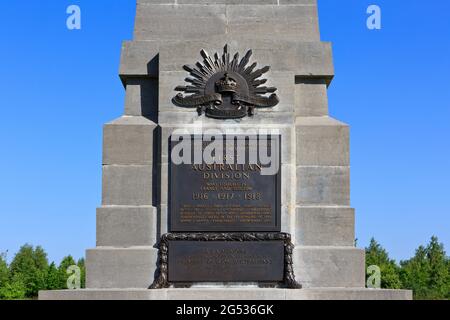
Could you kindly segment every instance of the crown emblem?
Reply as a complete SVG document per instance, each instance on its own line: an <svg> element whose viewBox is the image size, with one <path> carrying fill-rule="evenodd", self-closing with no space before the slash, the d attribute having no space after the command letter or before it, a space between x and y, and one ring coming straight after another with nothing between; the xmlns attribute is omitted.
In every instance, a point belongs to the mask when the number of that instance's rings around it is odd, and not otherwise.
<svg viewBox="0 0 450 320"><path fill-rule="evenodd" d="M229 73L225 73L223 78L216 82L216 88L217 92L222 93L235 93L237 90L237 82L233 78L229 77Z"/></svg>

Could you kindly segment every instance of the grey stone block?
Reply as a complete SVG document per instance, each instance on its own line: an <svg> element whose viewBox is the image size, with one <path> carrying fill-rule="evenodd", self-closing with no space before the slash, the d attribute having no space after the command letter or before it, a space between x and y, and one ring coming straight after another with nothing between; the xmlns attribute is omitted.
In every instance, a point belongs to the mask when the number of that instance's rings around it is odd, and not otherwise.
<svg viewBox="0 0 450 320"><path fill-rule="evenodd" d="M184 79L188 76L188 73L180 69L180 71L162 72L160 73L159 84L159 112L178 112L197 113L195 108L185 108L179 107L173 104L172 100L179 92L175 91L176 86L185 85Z"/></svg>
<svg viewBox="0 0 450 320"><path fill-rule="evenodd" d="M293 289L273 289L251 288L246 287L240 288L230 288L219 287L215 288L164 289L158 290L136 289L94 289L72 290L39 291L39 300L172 300L176 299L181 300L252 300L258 301L271 300L412 300L412 291L404 290L369 289L359 288L312 288L292 290Z"/></svg>
<svg viewBox="0 0 450 320"><path fill-rule="evenodd" d="M376 289L354 288L309 288L311 289L291 290L286 290L286 300L412 300L412 291L406 290L394 290Z"/></svg>
<svg viewBox="0 0 450 320"><path fill-rule="evenodd" d="M251 62L257 62L260 67L268 65L272 68L268 75L274 72L288 72L297 76L321 78L326 79L328 84L334 76L334 71L332 55L331 44L326 42L303 42L274 39L257 39L246 37L242 35L233 36L228 35L202 40L174 40L166 41L160 45L159 65L160 71L183 71L183 65L188 64L193 64L197 61L202 60L200 54L200 50L204 49L212 55L216 52L222 53L224 44L229 44L231 53L239 52L242 57L250 48L253 52Z"/></svg>
<svg viewBox="0 0 450 320"><path fill-rule="evenodd" d="M302 77L296 77L295 82L295 112L296 116L307 117L327 116L328 114L327 80L323 79L314 79Z"/></svg>
<svg viewBox="0 0 450 320"><path fill-rule="evenodd" d="M155 5L138 3L135 22L134 39L139 40L153 40L178 39L182 38L187 39L200 39L206 36L222 35L227 32L227 26L226 7L222 5L207 6L203 5Z"/></svg>
<svg viewBox="0 0 450 320"><path fill-rule="evenodd" d="M137 3L140 4L174 4L179 0L137 0Z"/></svg>
<svg viewBox="0 0 450 320"><path fill-rule="evenodd" d="M178 5L179 4L197 4L212 5L216 4L233 5L251 5L249 4L256 5L276 5L278 1L279 0L177 0Z"/></svg>
<svg viewBox="0 0 450 320"><path fill-rule="evenodd" d="M154 204L153 195L153 166L149 165L129 165L125 166L119 165L105 165L103 168L103 180L102 201L102 205L114 205L137 206L146 205L150 206Z"/></svg>
<svg viewBox="0 0 450 320"><path fill-rule="evenodd" d="M143 116L148 118L157 123L158 105L158 89L159 85L157 79L135 78L127 78L126 83L125 115L134 116Z"/></svg>
<svg viewBox="0 0 450 320"><path fill-rule="evenodd" d="M125 116L107 124L104 126L103 145L103 165L149 165L153 163L154 140L156 133L155 129L158 125L144 117L129 117Z"/></svg>
<svg viewBox="0 0 450 320"><path fill-rule="evenodd" d="M91 289L69 290L39 291L39 300L59 300L68 301L99 300L97 301L106 300L112 300L116 301L129 300L141 300L145 301L150 300L167 300L167 290L150 290L146 288L144 289Z"/></svg>
<svg viewBox="0 0 450 320"><path fill-rule="evenodd" d="M350 206L350 190L349 167L301 167L297 167L297 205L333 205Z"/></svg>
<svg viewBox="0 0 450 320"><path fill-rule="evenodd" d="M302 247L298 246L294 248L293 258L295 275L297 280L302 284L304 288L312 288L316 287L320 288L339 287L349 288L354 287L365 288L365 254L364 250L354 248L342 247Z"/></svg>
<svg viewBox="0 0 450 320"><path fill-rule="evenodd" d="M97 246L129 247L134 246L155 246L157 242L157 208L148 206L135 207L121 206L106 206L97 209Z"/></svg>
<svg viewBox="0 0 450 320"><path fill-rule="evenodd" d="M317 0L278 0L279 4L282 5L317 5Z"/></svg>
<svg viewBox="0 0 450 320"><path fill-rule="evenodd" d="M275 5L279 4L282 5L316 5L316 0L137 0L137 3L142 4L193 4L212 5L216 4L231 5Z"/></svg>
<svg viewBox="0 0 450 320"><path fill-rule="evenodd" d="M126 79L130 77L146 77L157 78L159 75L159 67L158 56L160 48L160 41L125 41L122 45L119 74L125 85Z"/></svg>
<svg viewBox="0 0 450 320"><path fill-rule="evenodd" d="M297 165L308 166L349 166L350 161L349 156L349 127L345 124L328 117L320 117L316 118L296 118L296 131Z"/></svg>
<svg viewBox="0 0 450 320"><path fill-rule="evenodd" d="M242 128L278 126L294 125L295 118L291 112L261 112L261 110L255 110L255 115L251 117L247 117L240 119L219 120L205 117L204 113L200 117L195 109L190 112L180 112L176 111L172 112L160 112L158 116L158 124L168 126L170 125L175 126L180 126L184 125L189 126L214 126L218 127L220 126L234 128Z"/></svg>
<svg viewBox="0 0 450 320"><path fill-rule="evenodd" d="M280 39L293 40L307 42L320 41L320 37L318 25L318 19L317 8L314 6L271 6L267 5L263 6L242 5L238 6L227 6L227 33L232 34L246 35L250 38L257 38L267 39L268 36Z"/></svg>
<svg viewBox="0 0 450 320"><path fill-rule="evenodd" d="M170 300L204 300L205 298L209 300L259 300L284 300L285 294L284 290L273 289L251 288L200 288L196 289L175 289L167 291L167 298Z"/></svg>
<svg viewBox="0 0 450 320"><path fill-rule="evenodd" d="M158 214L160 218L160 224L159 226L160 230L160 234L162 235L166 233L170 232L169 227L168 209L168 205L167 204L163 204L158 206Z"/></svg>
<svg viewBox="0 0 450 320"><path fill-rule="evenodd" d="M295 205L295 177L296 169L295 171L296 166L291 164L283 164L281 168L282 179L281 188L281 199L282 205L289 206Z"/></svg>
<svg viewBox="0 0 450 320"><path fill-rule="evenodd" d="M90 289L119 288L147 288L152 284L157 264L157 249L150 247L142 247L120 248L99 247L95 249L87 250L86 255L86 287Z"/></svg>
<svg viewBox="0 0 450 320"><path fill-rule="evenodd" d="M168 203L168 199L170 191L169 190L170 181L169 180L169 163L165 162L159 165L158 165L160 176L160 185L159 183L160 192L159 203L163 205L167 205Z"/></svg>
<svg viewBox="0 0 450 320"><path fill-rule="evenodd" d="M293 226L293 218L295 211L293 206L282 205L281 210L281 232L292 234Z"/></svg>
<svg viewBox="0 0 450 320"><path fill-rule="evenodd" d="M296 226L295 231L297 244L305 246L354 246L355 234L354 209L346 207L296 207Z"/></svg>
<svg viewBox="0 0 450 320"><path fill-rule="evenodd" d="M294 93L295 89L295 85L294 74L289 72L269 72L265 77L268 81L264 86L272 87L276 87L278 89L276 93L280 100L279 104L272 108L265 108L258 110L261 112L293 112L295 103L295 95Z"/></svg>

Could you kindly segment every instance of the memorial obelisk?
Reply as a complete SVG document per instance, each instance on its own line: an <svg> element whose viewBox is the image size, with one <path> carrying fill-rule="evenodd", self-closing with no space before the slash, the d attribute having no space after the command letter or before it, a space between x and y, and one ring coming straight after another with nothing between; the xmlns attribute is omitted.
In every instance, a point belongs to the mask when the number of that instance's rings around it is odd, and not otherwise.
<svg viewBox="0 0 450 320"><path fill-rule="evenodd" d="M126 92L124 115L104 125L102 205L97 211L97 247L86 251L86 290L40 292L40 299L368 299L411 299L411 293L407 291L365 289L365 251L355 247L355 213L350 203L349 126L329 116L327 90L334 76L331 44L320 40L317 0L138 0L133 41L123 42L119 73ZM276 178L261 178L247 162L247 172L229 173L224 168L237 172L239 167L208 167L208 175L202 174L203 179L213 177L220 182L198 181L198 167L174 168L171 157L171 137L181 130L201 136L207 132L254 131L276 131L281 163ZM226 277L212 273L186 274L184 265L173 261L186 261L186 266L194 263L208 271L207 262L199 260L199 237L204 255L212 252L221 259L242 262L242 268L230 268ZM251 274L250 264L260 272L261 280L280 283L261 286ZM188 288L177 287L177 280L188 281ZM214 193L219 187L232 192ZM226 198L228 205L217 205ZM295 275L295 281L283 281ZM218 242L222 249L212 249Z"/></svg>

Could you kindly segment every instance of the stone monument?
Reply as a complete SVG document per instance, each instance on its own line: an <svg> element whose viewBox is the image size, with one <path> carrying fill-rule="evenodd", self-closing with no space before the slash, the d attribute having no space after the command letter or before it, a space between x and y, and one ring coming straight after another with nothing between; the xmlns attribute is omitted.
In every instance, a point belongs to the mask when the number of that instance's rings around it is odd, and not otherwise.
<svg viewBox="0 0 450 320"><path fill-rule="evenodd" d="M104 125L102 206L97 210L97 244L86 255L86 290L40 291L40 299L382 299L411 299L410 291L365 289L365 251L355 247L354 212L350 205L349 166L349 126L328 116L327 89L334 77L331 44L320 41L317 0L138 0L133 41L124 41L119 73L126 91L124 116ZM266 157L276 170L270 171Z"/></svg>

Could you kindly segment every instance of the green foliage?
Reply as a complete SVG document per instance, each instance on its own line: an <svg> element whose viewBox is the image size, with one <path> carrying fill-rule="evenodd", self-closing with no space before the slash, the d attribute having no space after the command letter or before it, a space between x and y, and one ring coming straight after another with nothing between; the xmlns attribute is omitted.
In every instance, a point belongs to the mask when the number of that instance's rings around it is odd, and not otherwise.
<svg viewBox="0 0 450 320"><path fill-rule="evenodd" d="M440 244L437 237L432 237L430 243L425 247L421 246L417 249L414 257L409 260L400 262L402 269L400 275L405 288L413 290L415 299L431 300L440 299L450 299L450 280L449 259L446 255L443 244Z"/></svg>
<svg viewBox="0 0 450 320"><path fill-rule="evenodd" d="M81 288L85 288L86 287L85 285L86 271L85 264L85 260L86 259L82 258L78 260L77 264L81 271Z"/></svg>
<svg viewBox="0 0 450 320"><path fill-rule="evenodd" d="M64 257L59 266L58 270L59 274L59 278L61 289L67 289L67 280L71 274L67 274L67 270L70 266L74 265L78 265L77 264L73 257L69 255L69 256Z"/></svg>
<svg viewBox="0 0 450 320"><path fill-rule="evenodd" d="M6 260L6 255L5 253L1 253L0 256L0 288L1 288L9 282L9 269Z"/></svg>
<svg viewBox="0 0 450 320"><path fill-rule="evenodd" d="M8 267L6 259L6 254L0 254L0 300L24 299L37 297L39 290L56 290L67 289L67 279L71 274L67 274L67 269L71 266L76 265L80 268L81 274L81 287L85 288L85 259L80 259L77 261L70 255L63 258L58 267L53 261L49 266L46 254L42 247L37 246L36 248L27 244L22 246Z"/></svg>
<svg viewBox="0 0 450 320"><path fill-rule="evenodd" d="M388 254L386 250L378 243L372 237L369 247L366 248L366 271L369 266L374 265L378 266L381 271L381 288L388 289L400 289L402 286L399 275L399 268L394 260L390 259Z"/></svg>
<svg viewBox="0 0 450 320"><path fill-rule="evenodd" d="M15 275L17 276L12 277L9 282L6 283L0 287L0 300L16 300L25 299L27 290L24 281L20 275Z"/></svg>
<svg viewBox="0 0 450 320"><path fill-rule="evenodd" d="M52 262L49 266L46 273L46 289L49 290L57 290L62 289L62 285L61 283L59 271L54 262Z"/></svg>
<svg viewBox="0 0 450 320"><path fill-rule="evenodd" d="M22 246L11 263L10 267L10 271L12 279L19 279L24 284L26 289L25 296L29 298L37 297L38 291L46 288L46 274L48 266L47 256L44 250L39 246L34 249L31 245L25 244L27 245Z"/></svg>

